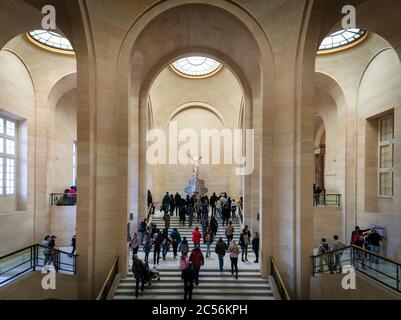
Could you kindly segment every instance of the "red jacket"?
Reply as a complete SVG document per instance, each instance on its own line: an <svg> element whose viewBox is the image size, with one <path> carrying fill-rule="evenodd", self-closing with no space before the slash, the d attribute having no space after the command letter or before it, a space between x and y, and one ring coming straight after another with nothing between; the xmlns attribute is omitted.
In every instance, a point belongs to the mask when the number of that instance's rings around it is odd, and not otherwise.
<svg viewBox="0 0 401 320"><path fill-rule="evenodd" d="M192 233L192 241L195 243L200 243L201 241L201 233L199 231L195 230L193 230Z"/></svg>
<svg viewBox="0 0 401 320"><path fill-rule="evenodd" d="M192 252L190 256L189 261L192 262L193 267L196 268L200 268L204 263L204 257L199 247L196 247Z"/></svg>

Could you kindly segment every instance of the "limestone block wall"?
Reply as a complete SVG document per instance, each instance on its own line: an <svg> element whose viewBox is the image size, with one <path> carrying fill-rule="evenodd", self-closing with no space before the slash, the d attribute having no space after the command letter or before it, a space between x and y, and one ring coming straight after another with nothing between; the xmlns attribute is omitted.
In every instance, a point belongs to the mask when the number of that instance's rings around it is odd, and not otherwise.
<svg viewBox="0 0 401 320"><path fill-rule="evenodd" d="M19 120L19 127L24 126L25 130L18 130L19 136L25 140L20 145L25 148L28 154L23 157L17 157L17 173L21 178L22 160L27 160L28 176L22 180L18 180L26 191L23 199L24 205L18 208L18 197L23 195L20 193L14 196L0 197L0 255L10 252L28 245L32 243L34 239L34 203L32 195L34 194L34 154L35 142L34 138L36 125L35 118L35 95L32 81L28 72L23 63L16 54L10 51L0 50L0 112L10 117L17 117ZM17 190L20 190L18 185Z"/></svg>
<svg viewBox="0 0 401 320"><path fill-rule="evenodd" d="M342 214L342 209L335 207L318 207L313 209L314 215L314 247L318 248L322 238L326 238L330 245L333 241L333 236L338 234L340 240L344 242Z"/></svg>
<svg viewBox="0 0 401 320"><path fill-rule="evenodd" d="M401 168L400 163L401 152L400 145L400 124L401 120L399 110L400 103L401 67L399 59L395 51L387 41L374 33L370 33L367 40L352 49L331 55L319 56L316 61L316 70L329 76L337 83L340 89L334 90L320 80L320 85L326 86L326 90L335 102L338 128L337 135L327 135L327 145L326 152L332 152L336 157L340 154L337 150L345 150L345 160L343 164L337 162L337 170L341 171L336 183L341 187L344 183L343 206L343 238L349 243L351 232L356 224L364 228L372 224L384 225L387 229L387 236L382 253L396 259L400 259L401 214L399 193ZM378 172L378 118L389 113L394 113L395 141L394 147L394 197L388 198L379 197L377 176ZM334 113L327 109L318 112L333 120L327 122L329 126L333 126L335 117L330 116ZM345 139L339 139L338 135L345 131ZM328 151L332 142L336 149ZM341 180L341 172L345 173Z"/></svg>
<svg viewBox="0 0 401 320"><path fill-rule="evenodd" d="M239 126L241 101L243 96L243 91L236 78L226 66L214 76L204 79L192 79L181 77L167 66L158 76L151 87L150 98L152 109L152 117L154 128L163 130L168 134L168 122L177 122L178 132L189 128L194 129L198 136L198 155L202 155L201 148L201 129L215 129L220 131L227 128L232 131ZM226 191L237 199L239 194L237 178L234 171L235 165L229 164L224 164L224 145L223 138L221 138L219 151L221 156L218 164L212 164L213 153L217 150L211 147L212 139L208 139L210 143L208 161L199 167L200 178L204 180L209 193ZM153 165L153 194L155 202L159 202L167 191L174 193L178 192L184 195L184 189L192 175L192 165L175 164ZM187 142L183 141L178 143L178 150ZM167 141L167 162L170 143ZM206 162L206 153L202 158Z"/></svg>
<svg viewBox="0 0 401 320"><path fill-rule="evenodd" d="M71 90L62 97L56 107L55 114L55 128L56 126L54 145L54 170L51 185L52 191L56 193L63 192L73 184L73 143L77 138L77 94L76 90Z"/></svg>
<svg viewBox="0 0 401 320"><path fill-rule="evenodd" d="M71 239L74 234L76 234L76 206L51 206L50 209L50 235L57 235L56 244L57 247L69 247L71 243Z"/></svg>
<svg viewBox="0 0 401 320"><path fill-rule="evenodd" d="M76 71L75 57L52 53L35 46L26 39L24 33L8 42L0 52L0 109L11 117L15 117L18 122L18 136L19 150L17 160L17 197L0 197L0 255L13 251L32 244L42 239L44 235L50 232L49 209L49 195L52 183L48 178L51 166L48 151L48 144L55 138L51 134L50 128L54 125L55 119L51 116L54 112L48 105L49 93L54 85L65 75ZM69 104L66 99L64 104Z"/></svg>

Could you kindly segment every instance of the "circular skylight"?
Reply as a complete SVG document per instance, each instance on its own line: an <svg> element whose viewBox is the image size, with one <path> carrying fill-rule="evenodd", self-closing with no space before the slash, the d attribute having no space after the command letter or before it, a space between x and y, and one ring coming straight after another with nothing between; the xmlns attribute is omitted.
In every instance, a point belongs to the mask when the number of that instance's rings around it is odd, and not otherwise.
<svg viewBox="0 0 401 320"><path fill-rule="evenodd" d="M30 32L29 31L29 36L36 41L41 44L48 47L64 51L72 52L74 50L71 44L68 39L54 32L46 30L35 30Z"/></svg>
<svg viewBox="0 0 401 320"><path fill-rule="evenodd" d="M196 78L196 77L200 77L200 78L209 76L215 73L221 69L222 64L217 61L207 57L199 56L190 56L178 60L172 63L171 67L180 74L184 76Z"/></svg>
<svg viewBox="0 0 401 320"><path fill-rule="evenodd" d="M322 52L329 50L345 47L362 38L366 33L366 31L361 29L347 29L345 30L341 30L334 33L324 39L319 47L319 51Z"/></svg>

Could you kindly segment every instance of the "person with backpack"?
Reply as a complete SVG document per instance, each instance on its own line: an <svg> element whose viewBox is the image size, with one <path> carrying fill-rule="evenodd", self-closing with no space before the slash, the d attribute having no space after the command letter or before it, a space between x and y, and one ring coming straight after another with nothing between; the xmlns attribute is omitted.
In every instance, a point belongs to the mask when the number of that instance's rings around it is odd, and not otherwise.
<svg viewBox="0 0 401 320"><path fill-rule="evenodd" d="M147 240L144 245L143 248L145 255L145 263L148 263L149 259L148 261L149 254L152 248L152 245L150 240Z"/></svg>
<svg viewBox="0 0 401 320"><path fill-rule="evenodd" d="M170 237L172 241L172 245L173 249L174 259L176 258L177 254L178 247L181 241L181 236L177 229L178 228L174 228L170 235Z"/></svg>
<svg viewBox="0 0 401 320"><path fill-rule="evenodd" d="M235 272L235 278L238 279L238 258L240 249L239 248L235 240L232 240L228 249L231 262L231 274L234 275L234 270Z"/></svg>
<svg viewBox="0 0 401 320"><path fill-rule="evenodd" d="M187 254L188 254L189 250L189 245L187 240L186 237L183 237L183 238L179 245L179 250L182 255Z"/></svg>
<svg viewBox="0 0 401 320"><path fill-rule="evenodd" d="M192 242L193 240L194 247L199 246L200 246L201 234L199 231L198 227L196 227L192 232Z"/></svg>
<svg viewBox="0 0 401 320"><path fill-rule="evenodd" d="M224 257L228 247L221 237L220 237L216 244L215 249L216 254L218 255L220 272L224 271L223 270L224 264Z"/></svg>
<svg viewBox="0 0 401 320"><path fill-rule="evenodd" d="M343 250L340 250L345 248L345 244L339 240L338 234L333 236L334 241L332 245L332 246L331 250L335 252L333 252L334 257L334 261L332 265L332 272L338 270L340 270L337 272L341 273L342 271L341 257L343 253Z"/></svg>
<svg viewBox="0 0 401 320"><path fill-rule="evenodd" d="M248 229L246 228L244 228L241 233L240 236L239 240L239 244L241 248L242 254L242 262L249 261L247 260L248 246L250 245L250 241L251 235ZM244 257L245 254L245 259Z"/></svg>
<svg viewBox="0 0 401 320"><path fill-rule="evenodd" d="M189 263L187 268L183 270L182 274L182 278L184 282L184 300L192 300L193 284L196 276L196 272L191 263Z"/></svg>
<svg viewBox="0 0 401 320"><path fill-rule="evenodd" d="M370 232L367 238L367 242L368 242L370 246L370 250L375 253L379 254L380 252L380 242L384 240L383 239L380 235L375 228L373 228L371 234ZM379 264L379 259L377 256L371 255L371 259L372 263Z"/></svg>
<svg viewBox="0 0 401 320"><path fill-rule="evenodd" d="M141 235L141 237L140 244L143 245L146 235L147 225L147 219L145 218L140 224L138 230L138 231Z"/></svg>
<svg viewBox="0 0 401 320"><path fill-rule="evenodd" d="M160 234L160 229L157 229L156 232L153 237L154 253L154 258L153 256L154 264L155 265L159 265L159 263L161 247L163 241L163 237L161 233Z"/></svg>
<svg viewBox="0 0 401 320"><path fill-rule="evenodd" d="M144 291L145 277L145 267L144 263L140 260L136 254L133 255L132 271L136 280L135 295L137 298L138 296L139 282L141 282L141 291Z"/></svg>
<svg viewBox="0 0 401 320"><path fill-rule="evenodd" d="M165 230L169 231L168 230L170 227L170 214L167 213L169 212L166 212L163 217L163 218L165 225Z"/></svg>
<svg viewBox="0 0 401 320"><path fill-rule="evenodd" d="M234 226L233 228L232 223L231 220L228 224L228 226L226 228L225 233L227 240L227 246L229 246L233 238L234 232Z"/></svg>
<svg viewBox="0 0 401 320"><path fill-rule="evenodd" d="M206 243L207 247L206 254L206 258L208 258L211 254L210 249L211 245L213 242L213 235L212 231L210 227L208 227L206 234L204 236L204 242Z"/></svg>
<svg viewBox="0 0 401 320"><path fill-rule="evenodd" d="M134 255L138 253L139 247L139 240L137 234L138 233L134 233L134 234L131 240L130 244L133 254Z"/></svg>
<svg viewBox="0 0 401 320"><path fill-rule="evenodd" d="M330 269L330 258L328 254L330 252L330 248L325 238L322 238L321 241L321 245L320 243L318 251L319 259L319 271L322 272L323 272L324 268L324 264L328 266L328 269Z"/></svg>

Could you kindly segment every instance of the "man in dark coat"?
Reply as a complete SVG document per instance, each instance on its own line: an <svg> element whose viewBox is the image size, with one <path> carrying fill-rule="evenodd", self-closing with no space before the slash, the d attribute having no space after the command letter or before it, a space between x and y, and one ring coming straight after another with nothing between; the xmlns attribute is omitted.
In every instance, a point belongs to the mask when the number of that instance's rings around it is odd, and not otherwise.
<svg viewBox="0 0 401 320"><path fill-rule="evenodd" d="M210 199L210 205L212 209L212 215L213 217L216 213L216 202L218 198L217 197L215 193L214 192Z"/></svg>
<svg viewBox="0 0 401 320"><path fill-rule="evenodd" d="M184 282L184 300L192 300L192 297L193 285L195 277L195 273L191 263L189 263L189 266L184 270L183 270L182 274Z"/></svg>

